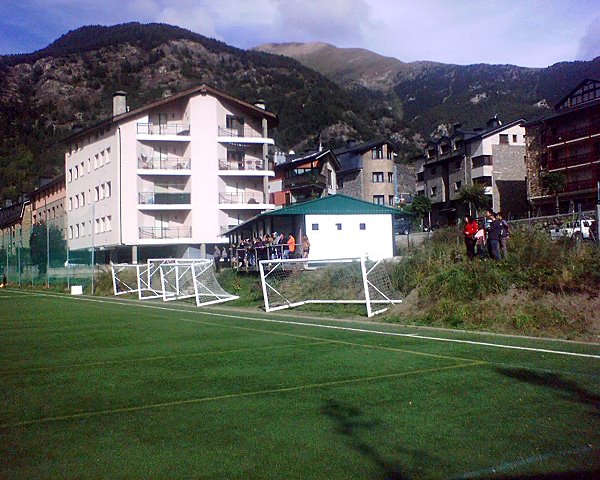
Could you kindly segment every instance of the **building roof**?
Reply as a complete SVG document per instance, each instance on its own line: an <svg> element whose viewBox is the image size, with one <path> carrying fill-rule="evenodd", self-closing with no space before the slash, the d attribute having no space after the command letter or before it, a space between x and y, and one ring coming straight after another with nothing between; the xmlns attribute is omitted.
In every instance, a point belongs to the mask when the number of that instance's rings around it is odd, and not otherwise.
<svg viewBox="0 0 600 480"><path fill-rule="evenodd" d="M47 190L49 190L53 188L57 185L65 186L65 174L63 173L44 184L27 194L27 197L31 199L35 195L43 193Z"/></svg>
<svg viewBox="0 0 600 480"><path fill-rule="evenodd" d="M319 160L329 155L334 162L337 171L340 167L339 162L333 151L328 149L328 150L319 151L311 152L306 153L299 156L297 155L290 157L286 157L290 160L275 165L275 170L279 170L289 168L301 164L314 161Z"/></svg>
<svg viewBox="0 0 600 480"><path fill-rule="evenodd" d="M0 209L0 228L8 227L20 222L24 216L25 206L29 201L24 202L20 202L4 208Z"/></svg>
<svg viewBox="0 0 600 480"><path fill-rule="evenodd" d="M339 194L335 194L301 203L294 204L278 209L262 213L243 223L229 230L224 235L231 234L238 230L259 219L274 217L306 215L353 215L382 214L395 215L405 217L410 217L411 215L394 208L375 204L362 200Z"/></svg>
<svg viewBox="0 0 600 480"><path fill-rule="evenodd" d="M202 83L201 85L176 93L165 98L160 99L128 112L107 119L93 126L78 132L66 138L62 143L68 143L82 136L94 131L117 123L128 118L136 116L146 111L195 94L199 94L204 95L208 94L223 100L234 103L239 107L243 109L266 118L270 127L277 126L278 122L277 115L250 103L232 96L222 91Z"/></svg>
<svg viewBox="0 0 600 480"><path fill-rule="evenodd" d="M334 155L340 155L350 153L357 153L361 154L381 145L386 144L393 147L394 151L397 149L397 145L392 142L388 140L380 140L378 141L374 141L362 143L358 143L342 148L334 150Z"/></svg>

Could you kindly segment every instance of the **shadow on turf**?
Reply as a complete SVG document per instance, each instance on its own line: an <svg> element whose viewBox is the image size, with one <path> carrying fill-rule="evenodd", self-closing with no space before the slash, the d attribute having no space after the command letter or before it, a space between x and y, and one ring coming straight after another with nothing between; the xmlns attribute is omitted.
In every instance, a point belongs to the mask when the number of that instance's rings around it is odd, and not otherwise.
<svg viewBox="0 0 600 480"><path fill-rule="evenodd" d="M600 396L589 391L579 385L574 381L563 379L559 375L552 373L542 373L524 369L518 369L498 368L497 371L501 374L517 380L535 385L552 388L560 391L571 399L589 406L593 409L595 415L600 415Z"/></svg>
<svg viewBox="0 0 600 480"><path fill-rule="evenodd" d="M383 472L383 478L386 480L401 480L410 478L407 474L402 472L401 467L398 463L387 459L375 448L371 446L361 438L365 431L381 427L381 422L377 420L373 420L365 419L362 411L354 406L342 404L334 400L326 400L320 412L335 422L336 429L339 433L345 436L351 448L363 456L367 458Z"/></svg>

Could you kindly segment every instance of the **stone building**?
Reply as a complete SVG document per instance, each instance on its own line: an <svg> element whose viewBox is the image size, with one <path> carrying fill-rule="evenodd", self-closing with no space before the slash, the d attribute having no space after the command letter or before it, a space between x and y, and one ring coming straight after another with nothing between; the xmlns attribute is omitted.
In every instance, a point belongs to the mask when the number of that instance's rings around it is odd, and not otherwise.
<svg viewBox="0 0 600 480"><path fill-rule="evenodd" d="M377 204L394 206L396 202L394 153L395 147L393 143L385 140L365 143L348 142L348 147L334 151L341 167L337 175L337 189L339 193Z"/></svg>
<svg viewBox="0 0 600 480"><path fill-rule="evenodd" d="M460 124L455 125L452 134L427 142L423 155L416 159L416 167L417 175L416 190L417 195L427 195L432 201L432 225L453 225L467 213L468 207L459 200L460 192L463 187L475 183L483 186L489 198L489 206L497 211L502 211L507 217L519 217L525 215L528 209L527 203L524 158L525 146L523 118L504 124L497 117L488 121L485 128L476 128L470 131L462 129Z"/></svg>
<svg viewBox="0 0 600 480"><path fill-rule="evenodd" d="M556 201L558 197L558 208L560 213L590 210L595 207L598 195L598 183L600 179L600 81L588 79L578 84L569 94L556 104L552 112L540 118L525 123L527 143L526 150L526 161L528 196L535 215L547 215L556 213ZM556 196L549 189L545 177L551 173L563 174L564 187Z"/></svg>

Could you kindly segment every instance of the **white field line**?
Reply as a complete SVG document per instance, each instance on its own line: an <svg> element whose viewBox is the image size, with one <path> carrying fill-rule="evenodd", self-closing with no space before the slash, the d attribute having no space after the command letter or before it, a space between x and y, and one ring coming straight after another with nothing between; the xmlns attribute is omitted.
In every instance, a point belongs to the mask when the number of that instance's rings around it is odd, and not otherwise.
<svg viewBox="0 0 600 480"><path fill-rule="evenodd" d="M537 455L522 459L510 462L506 462L494 467L490 467L476 471L466 473L456 477L452 477L452 480L466 480L486 476L517 469L531 464L538 463L554 458L576 455L583 455L595 451L590 444L582 447L570 450L552 453L548 453Z"/></svg>
<svg viewBox="0 0 600 480"><path fill-rule="evenodd" d="M213 316L279 324L296 325L317 328L364 333L386 336L401 337L408 337L426 340L473 345L495 348L543 353L586 358L600 359L600 354L589 354L542 348L527 347L486 342L430 336L416 333L401 333L340 326L296 321L271 319L229 314L219 313L203 310L195 310L175 309L153 305L133 303L127 303L117 300L98 299L83 297L75 297L57 294L18 292L25 295L45 296L93 302L135 306L147 308L171 311L180 311L188 313L201 313Z"/></svg>

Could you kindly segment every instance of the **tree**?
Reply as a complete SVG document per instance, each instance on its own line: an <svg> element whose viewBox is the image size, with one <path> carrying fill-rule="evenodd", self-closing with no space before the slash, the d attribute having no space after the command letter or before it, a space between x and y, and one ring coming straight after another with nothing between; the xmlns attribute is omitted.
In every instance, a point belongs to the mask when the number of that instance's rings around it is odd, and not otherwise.
<svg viewBox="0 0 600 480"><path fill-rule="evenodd" d="M558 193L562 192L565 187L566 179L564 174L559 172L553 172L551 173L546 173L543 178L545 184L548 191L555 196L556 214L559 214L559 204Z"/></svg>
<svg viewBox="0 0 600 480"><path fill-rule="evenodd" d="M411 211L420 218L423 219L432 209L432 205L431 201L428 197L421 195L414 197L411 207Z"/></svg>
<svg viewBox="0 0 600 480"><path fill-rule="evenodd" d="M490 200L489 196L485 194L485 186L474 182L473 184L462 187L458 197L460 201L468 205L469 210L469 214L472 214L472 209L475 208L475 214L477 215L479 211L488 206Z"/></svg>
<svg viewBox="0 0 600 480"><path fill-rule="evenodd" d="M50 252L49 258L51 267L55 267L62 266L66 260L67 256L67 245L60 229L53 225L46 228L46 224L42 222L33 226L30 237L30 255L32 264L37 266L39 275L45 274L47 270L47 246L49 246ZM47 241L47 232L49 236Z"/></svg>

